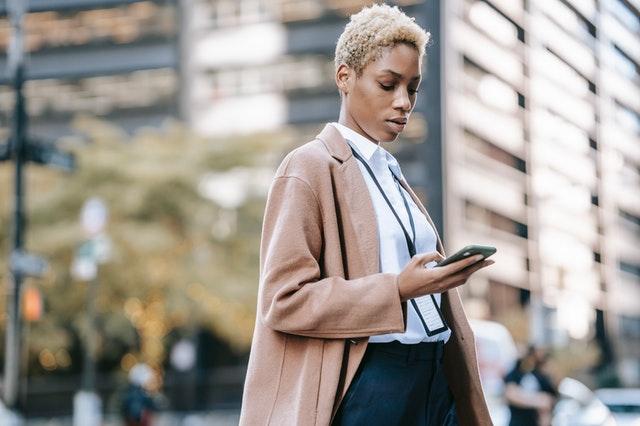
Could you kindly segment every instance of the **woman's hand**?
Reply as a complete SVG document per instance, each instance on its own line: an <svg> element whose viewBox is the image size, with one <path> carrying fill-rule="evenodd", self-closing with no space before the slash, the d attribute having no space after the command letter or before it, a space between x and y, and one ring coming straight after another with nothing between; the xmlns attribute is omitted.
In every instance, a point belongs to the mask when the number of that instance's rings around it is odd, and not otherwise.
<svg viewBox="0 0 640 426"><path fill-rule="evenodd" d="M491 260L479 261L483 258L480 254L450 264L445 266L427 269L425 265L431 261L439 262L445 259L443 256L435 251L431 253L416 254L398 276L398 286L401 300L404 301L428 294L437 293L441 293L465 283L471 274L495 262Z"/></svg>

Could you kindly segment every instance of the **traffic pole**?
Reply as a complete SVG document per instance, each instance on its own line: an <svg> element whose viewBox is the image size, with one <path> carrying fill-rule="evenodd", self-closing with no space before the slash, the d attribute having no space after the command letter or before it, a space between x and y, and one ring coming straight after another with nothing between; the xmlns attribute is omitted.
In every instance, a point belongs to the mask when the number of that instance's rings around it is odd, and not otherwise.
<svg viewBox="0 0 640 426"><path fill-rule="evenodd" d="M14 209L13 252L21 252L24 245L25 216L24 211L24 181L25 141L27 122L27 117L23 92L24 77L23 24L23 19L27 6L27 0L8 0L10 18L13 29L13 37L9 52L9 63L14 76L13 83L15 96L14 115L10 144L15 160L14 189L15 202ZM21 335L20 304L23 277L21 272L12 267L7 290L7 321L5 343L5 355L3 397L6 408L13 412L19 411L17 406L19 386Z"/></svg>

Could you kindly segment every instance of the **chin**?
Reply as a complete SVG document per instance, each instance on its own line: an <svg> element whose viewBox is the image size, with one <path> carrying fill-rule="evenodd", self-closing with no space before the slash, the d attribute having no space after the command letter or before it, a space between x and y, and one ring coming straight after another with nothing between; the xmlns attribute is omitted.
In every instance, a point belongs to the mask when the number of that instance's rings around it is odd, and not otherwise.
<svg viewBox="0 0 640 426"><path fill-rule="evenodd" d="M397 133L385 133L385 137L380 139L380 142L392 142L396 141L398 137L401 134Z"/></svg>

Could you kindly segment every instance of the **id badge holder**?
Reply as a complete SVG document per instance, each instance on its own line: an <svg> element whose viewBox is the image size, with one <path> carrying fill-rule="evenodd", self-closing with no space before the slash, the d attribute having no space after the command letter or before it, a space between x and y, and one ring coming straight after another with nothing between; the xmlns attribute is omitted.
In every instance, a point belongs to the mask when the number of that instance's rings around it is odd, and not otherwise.
<svg viewBox="0 0 640 426"><path fill-rule="evenodd" d="M437 304L434 296L431 294L412 299L411 298L411 303L419 317L427 335L430 337L448 330L448 327L445 321L439 306Z"/></svg>

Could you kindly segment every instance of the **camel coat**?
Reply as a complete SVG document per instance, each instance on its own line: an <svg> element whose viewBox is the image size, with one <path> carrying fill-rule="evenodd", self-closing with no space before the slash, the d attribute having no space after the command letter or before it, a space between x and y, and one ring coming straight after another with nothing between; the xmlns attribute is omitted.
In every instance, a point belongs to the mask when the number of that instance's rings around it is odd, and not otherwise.
<svg viewBox="0 0 640 426"><path fill-rule="evenodd" d="M328 123L316 138L289 153L278 168L269 192L263 224L260 261L260 278L256 321L244 390L240 425L329 425L361 361L371 335L404 332L406 324L406 303L401 303L397 285L397 274L379 273L379 242L375 213L365 181L348 145L337 129ZM450 387L454 396L461 425L491 425L490 418L480 383L473 335L464 312L458 292L455 288L442 295L443 314L452 330L452 336L445 346L444 363ZM430 221L425 209L408 185L403 182L405 188ZM438 239L438 251L443 252L442 244Z"/></svg>

